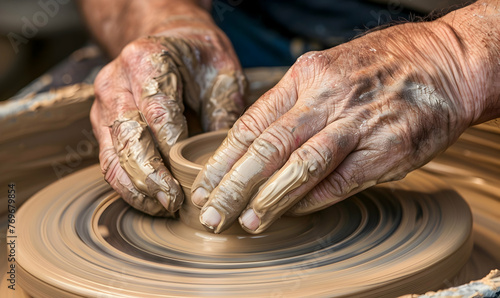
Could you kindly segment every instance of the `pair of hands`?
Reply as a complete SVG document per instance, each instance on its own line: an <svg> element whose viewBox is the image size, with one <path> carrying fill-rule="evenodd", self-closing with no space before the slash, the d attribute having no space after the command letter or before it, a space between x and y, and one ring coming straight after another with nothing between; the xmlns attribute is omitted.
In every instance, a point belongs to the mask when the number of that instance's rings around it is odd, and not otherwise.
<svg viewBox="0 0 500 298"><path fill-rule="evenodd" d="M96 99L91 112L91 119L100 147L100 160L105 179L133 207L153 215L170 215L180 208L183 198L180 187L162 162L175 142L187 136L187 126L183 113L183 102L199 113L205 130L215 130L231 126L235 122L226 139L198 176L193 186L192 202L201 208L200 221L215 233L220 233L238 218L243 228L252 233L262 232L283 214L304 215L325 208L375 184L403 178L407 173L423 165L454 142L463 131L476 120L471 86L466 75L468 64L455 56L443 39L451 33L447 25L434 22L401 25L368 34L343 45L324 51L307 53L300 57L277 85L265 94L238 119L243 107L244 80L241 68L225 35L213 28L189 33L189 28L180 31L164 32L158 36L140 39L128 45L115 60L105 67L95 80Z"/></svg>

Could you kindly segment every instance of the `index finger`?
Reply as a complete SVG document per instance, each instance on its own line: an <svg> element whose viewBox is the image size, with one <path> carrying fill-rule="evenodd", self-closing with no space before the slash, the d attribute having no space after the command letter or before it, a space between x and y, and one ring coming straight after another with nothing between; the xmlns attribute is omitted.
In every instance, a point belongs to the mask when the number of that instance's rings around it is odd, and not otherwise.
<svg viewBox="0 0 500 298"><path fill-rule="evenodd" d="M272 89L265 94L250 107L247 112L236 121L233 127L229 130L228 135L221 145L212 156L198 175L193 184L192 203L200 208L206 203L210 194L220 182L224 176L233 166L247 151L256 138L261 135L264 130L293 106L297 97L293 88L287 88L281 81L277 86Z"/></svg>
<svg viewBox="0 0 500 298"><path fill-rule="evenodd" d="M200 222L216 233L220 233L231 225L248 203L252 194L257 190L260 185L285 163L292 152L317 132L325 124L326 118L323 110L313 108L305 101L297 104L292 109L270 125L261 135L257 137L249 147L247 152L235 163L211 194L206 204L201 211Z"/></svg>
<svg viewBox="0 0 500 298"><path fill-rule="evenodd" d="M180 208L183 201L183 195L179 185L173 178L163 163L159 153L155 146L152 136L146 128L146 124L142 119L138 111L130 111L115 121L111 128L111 134L116 151L120 161L120 165L127 174L135 187L142 193L160 200L167 210L172 215ZM133 202L132 207L138 205L138 202Z"/></svg>

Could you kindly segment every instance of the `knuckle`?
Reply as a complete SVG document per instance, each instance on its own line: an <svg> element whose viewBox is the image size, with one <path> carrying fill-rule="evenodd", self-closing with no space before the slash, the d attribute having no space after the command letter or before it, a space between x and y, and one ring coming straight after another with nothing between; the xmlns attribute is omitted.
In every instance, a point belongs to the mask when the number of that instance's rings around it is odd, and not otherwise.
<svg viewBox="0 0 500 298"><path fill-rule="evenodd" d="M256 120L257 119L247 113L237 120L230 132L233 140L234 140L243 145L247 147L251 145L254 140L261 134L263 130Z"/></svg>
<svg viewBox="0 0 500 298"><path fill-rule="evenodd" d="M319 176L324 173L328 171L331 163L332 157L331 150L324 145L316 143L313 144L309 143L305 143L302 147L295 151L290 159L296 159L301 160L309 164L309 172L314 176Z"/></svg>
<svg viewBox="0 0 500 298"><path fill-rule="evenodd" d="M263 138L259 138L254 141L249 150L251 152L267 163L265 164L275 164L280 163L278 159L281 156L280 151L284 146L280 143L274 143L267 139Z"/></svg>
<svg viewBox="0 0 500 298"><path fill-rule="evenodd" d="M149 61L152 53L159 53L164 48L156 40L145 37L131 42L124 47L121 52L117 60L127 69L131 72L137 72L150 71L151 64Z"/></svg>
<svg viewBox="0 0 500 298"><path fill-rule="evenodd" d="M143 111L146 119L147 119L148 123L152 125L159 124L166 122L172 122L180 116L182 116L183 108L177 104L169 104L167 109L161 102L155 101L150 101Z"/></svg>
<svg viewBox="0 0 500 298"><path fill-rule="evenodd" d="M127 44L122 50L119 56L123 59L129 60L130 59L134 59L143 54L144 50L145 40L141 38Z"/></svg>
<svg viewBox="0 0 500 298"><path fill-rule="evenodd" d="M311 52L307 52L299 57L296 62L292 67L296 67L301 69L306 68L320 68L320 69L324 68L330 64L330 59L328 54L327 54L323 51L309 51Z"/></svg>
<svg viewBox="0 0 500 298"><path fill-rule="evenodd" d="M283 86L277 86L267 92L263 97L266 98L272 98L273 103L269 104L263 106L268 109L267 113L271 115L276 115L276 111L281 108L289 106L294 103L297 99L297 94L295 88L287 88Z"/></svg>
<svg viewBox="0 0 500 298"><path fill-rule="evenodd" d="M347 194L350 187L350 183L347 178L337 172L334 173L326 178L324 186L320 191L323 192L326 197L332 197L336 198L341 197Z"/></svg>
<svg viewBox="0 0 500 298"><path fill-rule="evenodd" d="M292 133L288 128L278 124L275 124L267 129L255 142L256 146L255 150L262 155L272 159L275 162L279 162L283 161L290 156L292 150L295 142L294 137Z"/></svg>
<svg viewBox="0 0 500 298"><path fill-rule="evenodd" d="M112 84L112 80L109 79L114 77L114 70L115 72L114 62L111 62L102 68L97 75L94 81L94 88L97 101L98 100L102 100L104 95L106 91L110 89L110 87Z"/></svg>
<svg viewBox="0 0 500 298"><path fill-rule="evenodd" d="M128 111L133 104L135 106L132 95L128 88L128 82L122 77L123 73L121 70L117 70L116 62L112 62L105 66L99 73L94 82L95 100L92 109L96 112L95 116L100 117L110 118L117 114L124 113L127 109ZM102 119L96 119L97 123Z"/></svg>
<svg viewBox="0 0 500 298"><path fill-rule="evenodd" d="M255 105L251 106L245 114L241 117L245 122L246 126L250 127L254 126L259 132L259 135L267 127L269 126L276 117L276 112L273 108L275 104L275 102L262 105Z"/></svg>
<svg viewBox="0 0 500 298"><path fill-rule="evenodd" d="M325 75L332 73L330 65L331 63L329 56L323 51L315 51L306 53L299 57L295 63L291 68L290 72L295 79L295 83L299 90L303 88L307 90L310 88L320 88L325 85ZM330 77L328 81L332 80Z"/></svg>

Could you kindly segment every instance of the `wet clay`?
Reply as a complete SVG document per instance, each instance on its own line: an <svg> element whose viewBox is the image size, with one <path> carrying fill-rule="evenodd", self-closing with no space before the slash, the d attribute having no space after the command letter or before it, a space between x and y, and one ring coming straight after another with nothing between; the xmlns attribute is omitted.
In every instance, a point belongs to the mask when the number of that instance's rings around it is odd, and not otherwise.
<svg viewBox="0 0 500 298"><path fill-rule="evenodd" d="M205 130L217 130L230 128L241 114L243 107L242 103L241 95L247 87L245 78L242 73L234 72L227 73L223 73L218 75L209 93L201 98L204 98L201 112L202 118L202 123Z"/></svg>
<svg viewBox="0 0 500 298"><path fill-rule="evenodd" d="M214 66L218 62L204 56L199 49L208 49L213 52L211 43L198 40L187 41L182 38L152 36L148 38L155 41L167 48L161 54L153 55L150 60L156 68L164 68L166 64L172 63L178 72L176 86L180 86L181 80L183 86L182 90L184 99L190 107L201 115L202 126L205 131L211 131L230 127L239 116L244 108L243 94L247 88L246 78L241 71L218 69Z"/></svg>
<svg viewBox="0 0 500 298"><path fill-rule="evenodd" d="M32 296L80 295L84 296L113 295L125 295L147 297L167 295L180 296L214 295L221 296L246 296L250 297L276 295L299 296L391 296L440 288L446 278L451 279L467 260L472 248L470 211L464 201L442 183L433 180L426 174L418 172L410 174L405 181L372 188L321 212L301 218L284 218L259 235L249 235L237 226L217 235L191 226L181 221L148 216L128 206L102 179L98 166L94 166L63 179L46 188L24 204L18 213L19 265L19 285Z"/></svg>
<svg viewBox="0 0 500 298"><path fill-rule="evenodd" d="M231 171L224 176L209 197L207 202L201 210L201 214L205 213L207 209L211 207L215 209L221 217L221 221L216 228L204 223L203 219L200 215L200 221L210 230L217 234L222 232L228 228L237 218L246 206L245 194L251 194L255 193L268 177L262 173L265 167L265 161L258 156L271 156L271 152L277 150L268 143L257 139L250 148L243 158L239 159L233 166ZM214 158L209 159L205 166L208 174L220 175L226 171L220 171L228 166L220 154L215 154ZM230 140L236 140L239 138L232 138L230 135L221 145L218 150L223 151L229 147L237 144L230 143ZM210 183L206 177L201 177L194 182L197 188L204 187ZM234 130L230 130L229 134L234 133ZM240 186L235 189L234 185ZM254 152L258 150L258 155ZM221 196L225 200L220 200Z"/></svg>
<svg viewBox="0 0 500 298"><path fill-rule="evenodd" d="M156 215L163 216L167 215L174 216L174 213L181 207L183 200L183 194L177 182L171 176L163 162L145 122L141 118L139 113L134 111L124 115L122 119L116 120L112 127L111 132L113 143L119 157L121 166L128 175L134 187L142 193L138 193L134 188L123 184L123 188L130 190L122 198L135 208L151 215ZM161 191L166 197L166 208L155 199Z"/></svg>
<svg viewBox="0 0 500 298"><path fill-rule="evenodd" d="M251 207L260 220L260 224L256 230L251 230L242 225L247 232L257 234L266 229L277 219L281 217L287 210L302 198L298 196L292 197L286 195L303 184L308 181L309 175L309 167L308 163L301 160L298 160L291 163L277 172L263 185L261 189L254 197L250 203Z"/></svg>
<svg viewBox="0 0 500 298"><path fill-rule="evenodd" d="M34 274L20 266L19 289L25 286L34 297L69 297L83 288L86 294L116 296L118 292L140 297L173 295L222 295L227 288L237 295L251 295L255 293L268 296L325 295L342 287L362 291L369 280L381 286L375 291L366 290L365 296L382 295L382 290L387 290L387 296L392 297L405 293L419 293L460 285L485 276L491 269L500 268L500 183L500 129L485 124L470 129L444 153L420 170L408 176L413 190L402 194L399 189L387 189L382 185L353 197L354 206L342 203L336 213L327 214L331 234L315 234L322 225L316 222L317 215L294 219L290 223L285 216L261 235L250 235L240 229L233 233L231 228L222 234L215 235L204 231L196 217L192 227L185 223L190 216L181 216L181 221L153 218L135 211L119 199L104 181L97 165L93 171L79 172L75 178L60 180L46 197L42 191L21 213L21 225L31 225L22 229L21 262L37 267ZM66 148L77 149L83 144L94 144L95 140L86 136L91 129L87 119L93 95L92 85L72 86L57 94L67 94L67 98L54 96L53 92L42 99L26 100L26 107L0 118L0 141L4 154L1 160L3 182L17 182L19 204L30 194L58 178L51 162L63 163L74 172L89 162L96 163L97 149L89 150L89 155L80 155L81 163L64 163L70 156ZM470 206L474 217L473 232L474 246L471 257L456 275L451 273L463 263L451 263L453 257L444 258L446 242L429 232L430 241L408 244L413 247L410 252L428 250L423 267L429 262L443 260L439 270L420 271L414 277L424 279L419 290L408 278L416 267L402 268L407 265L417 266L397 247L418 236L407 227L411 220L406 220L408 214L423 220L417 226L422 230L441 225L433 221L441 215L433 203L448 195L439 191L449 187L457 190ZM248 71L251 90L266 90L275 85L269 76L281 77L285 71L265 68ZM349 258L363 253L362 246L395 249L397 253L378 258L372 253L358 264L374 267L349 268ZM389 226L382 225L378 228L396 234L386 240L377 232L373 242L366 242L373 234L361 227L374 226L384 220ZM425 205L413 204L415 194L424 192L433 193ZM437 176L448 184L433 191L428 187ZM404 208L398 208L381 198L398 196ZM339 249L339 253L331 256L340 262L334 267L326 263L326 257ZM201 162L211 155L208 151L200 156L196 155L196 149L189 149ZM1 283L0 297L8 297L7 287ZM399 270L392 273L388 269L395 263L400 263ZM76 288L68 284L76 274L78 282ZM393 289L402 288L400 294L392 292L389 286L393 280ZM0 115L10 104L0 104ZM391 224L398 223L404 228L389 228ZM420 179L412 180L414 174L424 174ZM338 278L343 273L338 283L332 283L330 278ZM233 270L223 266L221 261L232 265ZM372 218L376 212L380 213L378 222ZM98 224L89 224L93 215ZM336 246L328 246L329 241L337 241ZM464 223L458 222L453 234ZM362 238L362 245L351 241ZM6 256L0 267L6 268ZM262 92L251 93L254 99ZM58 227L57 218L64 218ZM248 275L236 276L246 270ZM466 261L465 255L456 260ZM447 204L453 207L454 199ZM205 150L200 140L200 150ZM23 292L16 290L16 297ZM0 222L7 223L5 216ZM384 192L370 192L380 189Z"/></svg>
<svg viewBox="0 0 500 298"><path fill-rule="evenodd" d="M227 130L221 130L219 131L207 133L190 138L177 144L172 148L169 159L174 177L179 181L186 196L184 205L180 212L180 217L181 221L190 226L197 229L204 230L204 228L201 224L199 219L200 209L192 203L191 199L192 187L193 182L197 176L202 167L213 154L222 142L226 141ZM242 231L235 224L232 229Z"/></svg>
<svg viewBox="0 0 500 298"><path fill-rule="evenodd" d="M174 177L179 181L185 194L185 202L179 213L181 222L192 228L204 231L205 227L201 224L199 219L200 209L191 202L192 184L202 167L213 154L220 144L226 140L227 130L219 130L221 131L207 133L193 137L178 143L172 149L170 153L169 159ZM286 226L288 231L301 230L301 225L311 218L307 215L300 220L288 219L283 220L281 227ZM231 233L239 233L243 235L246 234L237 223L233 223L229 230L224 234ZM250 235L244 236L249 237Z"/></svg>
<svg viewBox="0 0 500 298"><path fill-rule="evenodd" d="M180 78L180 74L169 53L165 51L161 53L154 54L150 56L150 62L159 74L148 81L144 85L141 97L141 105L147 107L152 100L161 102L161 106L164 110L163 119L154 119L153 123L147 123L153 130L160 150L166 157L172 145L178 141L186 138L188 134L186 118L183 116L184 109L182 93L182 82ZM157 127L157 122L160 122L161 127Z"/></svg>
<svg viewBox="0 0 500 298"><path fill-rule="evenodd" d="M204 176L196 177L193 183L198 188L210 189L214 189L218 186L212 183L216 180L221 181L222 179L222 173L226 173L227 163L226 161L219 152L227 150L227 148L231 148L233 147L238 148L242 145L229 141L236 139L230 135L233 134L233 130L228 130L228 137L224 139L212 156L208 159L204 166L206 171L208 175ZM202 208L209 196L207 196L204 203L198 207ZM217 179L207 179L208 176L213 177L217 177Z"/></svg>

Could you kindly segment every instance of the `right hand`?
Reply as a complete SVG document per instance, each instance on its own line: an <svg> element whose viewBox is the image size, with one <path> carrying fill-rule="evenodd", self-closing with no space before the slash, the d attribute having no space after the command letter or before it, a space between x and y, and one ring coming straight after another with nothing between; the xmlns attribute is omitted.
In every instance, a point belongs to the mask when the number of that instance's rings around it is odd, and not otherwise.
<svg viewBox="0 0 500 298"><path fill-rule="evenodd" d="M323 51L306 53L293 65L278 84L265 94L242 115L229 132L223 144L209 160L193 184L191 198L196 205L202 206L200 221L214 233L222 232L238 219L245 230L253 234L261 233L283 214L302 215L323 209L375 184L401 179L409 172L421 166L452 144L467 127L484 119L494 105L487 98L499 98L496 89L489 95L483 86L491 86L495 79L485 80L491 66L472 42L463 42L449 24L439 21L434 22L401 25L370 33L345 44ZM464 49L455 46L468 44Z"/></svg>
<svg viewBox="0 0 500 298"><path fill-rule="evenodd" d="M184 108L183 101L201 116L201 122L204 130L216 130L229 127L234 123L244 107L243 96L246 82L238 60L227 37L214 25L202 25L195 28L183 27L170 29L157 35L141 38L127 45L118 57L102 69L95 80L95 101L91 110L90 117L96 137L100 146L100 163L105 179L130 205L139 210L155 216L171 216L181 207L183 200L183 193L178 183L171 175L162 160L168 156L171 146L179 140L187 136L187 123L183 114Z"/></svg>

